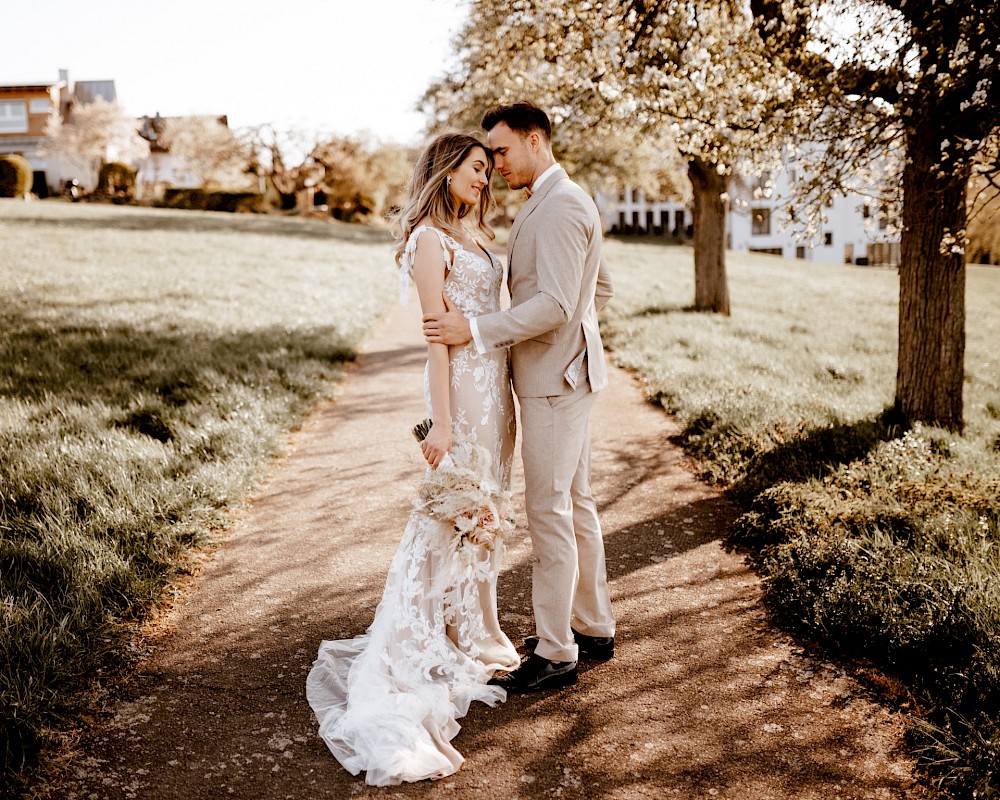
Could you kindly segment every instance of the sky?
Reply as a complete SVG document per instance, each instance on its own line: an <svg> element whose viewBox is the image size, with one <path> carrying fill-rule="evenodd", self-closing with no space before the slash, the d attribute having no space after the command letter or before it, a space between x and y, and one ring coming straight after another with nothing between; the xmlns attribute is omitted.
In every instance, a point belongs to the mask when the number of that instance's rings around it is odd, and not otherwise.
<svg viewBox="0 0 1000 800"><path fill-rule="evenodd" d="M366 131L381 139L408 144L419 141L425 120L414 108L425 89L453 63L452 41L468 14L466 0L167 0L38 0L16 3L4 12L5 28L19 34L5 36L0 53L0 84L55 81L63 68L72 80L115 80L119 102L129 114L175 116L194 114L228 115L231 128L270 123L281 129L345 134Z"/></svg>

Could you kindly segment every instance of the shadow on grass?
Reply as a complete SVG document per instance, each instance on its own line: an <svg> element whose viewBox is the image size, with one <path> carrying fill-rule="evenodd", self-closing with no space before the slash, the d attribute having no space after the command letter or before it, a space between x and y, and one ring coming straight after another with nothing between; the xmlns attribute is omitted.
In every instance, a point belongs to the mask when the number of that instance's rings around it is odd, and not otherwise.
<svg viewBox="0 0 1000 800"><path fill-rule="evenodd" d="M762 449L755 443L755 452L747 453L741 476L729 486L729 494L744 507L762 492L781 482L803 482L830 474L843 465L864 457L879 443L901 437L909 429L902 417L891 407L874 417L841 424L807 429L768 449ZM710 450L715 446L722 448L733 447L730 443L740 438L736 433L712 421L698 418L685 430L682 439L685 446L699 458L711 457Z"/></svg>
<svg viewBox="0 0 1000 800"><path fill-rule="evenodd" d="M223 212L182 211L150 208L120 209L121 213L106 213L90 216L85 213L54 217L4 218L4 224L11 227L48 228L74 228L90 230L163 231L182 233L243 233L363 243L387 243L392 238L385 229L362 225L354 225L333 220L307 219L275 215L232 214Z"/></svg>
<svg viewBox="0 0 1000 800"><path fill-rule="evenodd" d="M685 249L693 253L693 246L689 239L681 239L670 234L664 235L633 235L615 234L605 235L605 240L618 242L623 244L643 246L660 249Z"/></svg>
<svg viewBox="0 0 1000 800"><path fill-rule="evenodd" d="M692 305L663 304L659 305L653 305L642 308L630 316L639 317L661 316L680 313L687 314L703 314L715 316L716 312L706 309L700 309Z"/></svg>
<svg viewBox="0 0 1000 800"><path fill-rule="evenodd" d="M185 562L185 554L218 509L242 497L285 432L355 356L353 346L334 326L293 329L275 326L240 332L146 330L129 326L74 323L49 325L9 310L0 312L0 594L4 598L0 639L0 734L4 738L5 766L0 782L28 780L51 731L78 703L76 693L98 673L113 674L120 666L118 644Z"/></svg>
<svg viewBox="0 0 1000 800"><path fill-rule="evenodd" d="M125 325L77 324L41 325L30 316L4 311L1 315L5 331L0 337L0 395L27 401L53 400L128 406L136 396L146 391L162 398L168 405L183 406L196 399L211 401L211 395L229 381L262 388L275 379L287 389L304 390L303 380L314 385L317 375L294 378L303 362L335 364L355 360L355 349L334 326L294 329L278 326L235 332L147 330Z"/></svg>

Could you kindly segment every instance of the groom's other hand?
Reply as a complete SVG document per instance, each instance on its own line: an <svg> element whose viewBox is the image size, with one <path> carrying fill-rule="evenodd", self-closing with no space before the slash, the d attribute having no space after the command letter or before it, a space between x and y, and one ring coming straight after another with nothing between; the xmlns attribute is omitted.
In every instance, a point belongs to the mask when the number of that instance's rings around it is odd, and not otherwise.
<svg viewBox="0 0 1000 800"><path fill-rule="evenodd" d="M426 342L443 344L455 346L467 343L472 339L471 331L468 319L459 311L455 310L448 298L444 295L444 302L447 309L443 312L433 312L423 315L423 332Z"/></svg>

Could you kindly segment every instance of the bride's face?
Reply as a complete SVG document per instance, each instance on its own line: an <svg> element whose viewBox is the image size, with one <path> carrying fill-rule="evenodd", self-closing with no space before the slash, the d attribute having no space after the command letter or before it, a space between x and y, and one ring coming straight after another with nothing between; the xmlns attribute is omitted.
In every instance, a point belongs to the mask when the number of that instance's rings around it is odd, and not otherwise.
<svg viewBox="0 0 1000 800"><path fill-rule="evenodd" d="M536 154L532 147L531 136L525 137L513 132L506 124L501 122L491 129L487 134L488 144L493 152L497 171L501 173L511 189L520 189L530 186L534 178Z"/></svg>
<svg viewBox="0 0 1000 800"><path fill-rule="evenodd" d="M475 206L479 201L480 195L489 182L487 154L483 148L475 147L468 154L459 166L450 174L451 180L449 186L451 194L459 201L469 206Z"/></svg>

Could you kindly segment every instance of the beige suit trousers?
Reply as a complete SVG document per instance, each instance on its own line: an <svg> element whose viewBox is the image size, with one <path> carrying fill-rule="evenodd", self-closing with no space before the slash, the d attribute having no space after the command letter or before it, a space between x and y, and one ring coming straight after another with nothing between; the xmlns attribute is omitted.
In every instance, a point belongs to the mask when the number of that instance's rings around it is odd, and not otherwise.
<svg viewBox="0 0 1000 800"><path fill-rule="evenodd" d="M615 627L606 575L604 546L596 504L590 487L590 451L589 418L596 397L586 380L573 393L547 397L521 397L522 455L526 487L525 496L530 534L534 553L532 599L538 637L537 654L553 661L575 661L579 656L571 628L591 636L613 636Z"/></svg>

